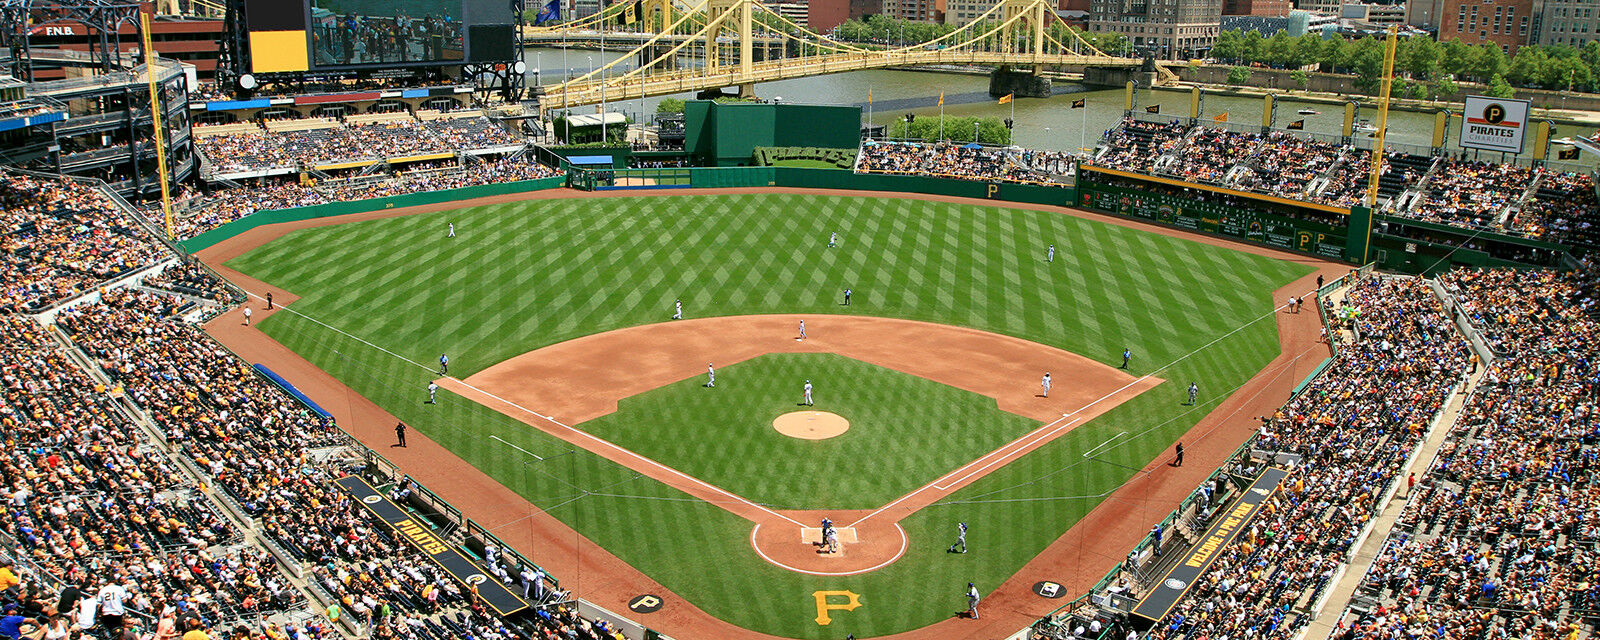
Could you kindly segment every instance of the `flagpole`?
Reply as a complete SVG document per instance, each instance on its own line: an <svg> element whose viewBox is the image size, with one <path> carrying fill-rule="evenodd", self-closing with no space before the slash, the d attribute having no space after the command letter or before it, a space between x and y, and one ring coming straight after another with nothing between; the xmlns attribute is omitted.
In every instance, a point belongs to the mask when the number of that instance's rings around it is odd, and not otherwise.
<svg viewBox="0 0 1600 640"><path fill-rule="evenodd" d="M941 92L941 97L939 101L940 113L939 141L942 141L944 137L944 104L943 95Z"/></svg>
<svg viewBox="0 0 1600 640"><path fill-rule="evenodd" d="M1087 121L1087 101L1085 97L1084 102L1082 121L1082 125L1080 131L1080 145L1079 154L1084 155L1088 155L1086 143Z"/></svg>

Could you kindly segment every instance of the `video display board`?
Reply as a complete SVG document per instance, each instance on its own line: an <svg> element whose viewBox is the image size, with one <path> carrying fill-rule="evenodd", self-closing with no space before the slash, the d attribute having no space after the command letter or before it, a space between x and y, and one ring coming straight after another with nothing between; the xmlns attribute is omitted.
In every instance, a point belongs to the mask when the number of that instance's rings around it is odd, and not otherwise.
<svg viewBox="0 0 1600 640"><path fill-rule="evenodd" d="M520 2L501 0L243 0L252 73L327 71L437 66L467 63L512 62L515 55L515 8Z"/></svg>
<svg viewBox="0 0 1600 640"><path fill-rule="evenodd" d="M309 18L311 45L311 67L315 69L369 64L400 65L413 63L436 64L462 61L465 57L465 37L462 7L459 2L440 2L424 0L311 0Z"/></svg>

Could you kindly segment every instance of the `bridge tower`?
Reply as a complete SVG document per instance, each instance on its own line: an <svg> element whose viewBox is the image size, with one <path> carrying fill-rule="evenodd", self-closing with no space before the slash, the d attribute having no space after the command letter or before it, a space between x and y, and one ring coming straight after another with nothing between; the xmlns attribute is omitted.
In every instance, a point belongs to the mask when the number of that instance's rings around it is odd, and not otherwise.
<svg viewBox="0 0 1600 640"><path fill-rule="evenodd" d="M708 0L706 4L705 57L708 73L727 72L722 68L723 44L721 38L724 33L730 33L738 45L737 72L740 78L739 93L740 97L754 97L754 83L741 80L753 76L754 54L753 24L756 0Z"/></svg>

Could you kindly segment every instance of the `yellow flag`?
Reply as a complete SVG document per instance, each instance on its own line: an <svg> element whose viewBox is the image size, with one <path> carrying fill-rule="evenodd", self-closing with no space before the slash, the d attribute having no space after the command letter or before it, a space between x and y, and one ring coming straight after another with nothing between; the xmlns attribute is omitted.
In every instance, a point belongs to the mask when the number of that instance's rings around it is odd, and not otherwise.
<svg viewBox="0 0 1600 640"><path fill-rule="evenodd" d="M1214 121L1219 122L1228 122L1229 116L1229 112L1224 112L1214 116Z"/></svg>
<svg viewBox="0 0 1600 640"><path fill-rule="evenodd" d="M873 100L871 90L870 87L867 96L867 100L869 104L872 104Z"/></svg>
<svg viewBox="0 0 1600 640"><path fill-rule="evenodd" d="M938 106L942 106L944 104L944 100L945 96L943 91L941 93L938 100Z"/></svg>
<svg viewBox="0 0 1600 640"><path fill-rule="evenodd" d="M998 100L998 104L1006 104L1012 102L1015 94L1008 94L1002 97Z"/></svg>

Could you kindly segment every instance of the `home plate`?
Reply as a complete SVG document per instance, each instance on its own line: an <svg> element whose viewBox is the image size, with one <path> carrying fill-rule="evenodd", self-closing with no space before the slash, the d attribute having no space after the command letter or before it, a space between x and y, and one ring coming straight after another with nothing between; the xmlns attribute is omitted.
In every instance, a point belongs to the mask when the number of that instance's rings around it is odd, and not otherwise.
<svg viewBox="0 0 1600 640"><path fill-rule="evenodd" d="M816 545L822 544L822 529L819 527L801 527L802 542L805 544ZM858 541L856 531L853 527L835 527L836 536L841 544L855 543Z"/></svg>

